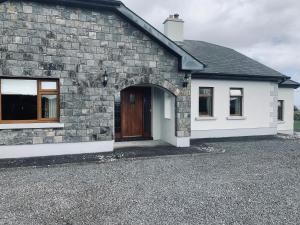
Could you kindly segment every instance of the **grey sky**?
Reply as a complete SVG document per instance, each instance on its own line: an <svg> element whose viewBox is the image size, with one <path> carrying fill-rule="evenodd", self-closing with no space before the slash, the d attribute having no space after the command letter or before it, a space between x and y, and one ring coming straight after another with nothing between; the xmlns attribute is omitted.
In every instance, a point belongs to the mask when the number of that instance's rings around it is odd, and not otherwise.
<svg viewBox="0 0 300 225"><path fill-rule="evenodd" d="M181 17L185 20L185 39L201 40L233 48L291 77L300 83L300 0L203 0L191 0L187 1L177 0L123 0L124 4L161 31L163 30L162 22L166 19L169 14L179 13ZM295 94L296 104L300 106L300 89Z"/></svg>

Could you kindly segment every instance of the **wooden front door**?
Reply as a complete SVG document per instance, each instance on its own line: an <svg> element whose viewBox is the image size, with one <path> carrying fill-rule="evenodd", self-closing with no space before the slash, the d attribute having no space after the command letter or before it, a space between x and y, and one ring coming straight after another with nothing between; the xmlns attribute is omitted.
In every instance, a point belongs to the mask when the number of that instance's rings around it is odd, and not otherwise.
<svg viewBox="0 0 300 225"><path fill-rule="evenodd" d="M142 87L131 87L126 89L121 92L121 134L122 138L126 138L143 137L144 135L144 88Z"/></svg>

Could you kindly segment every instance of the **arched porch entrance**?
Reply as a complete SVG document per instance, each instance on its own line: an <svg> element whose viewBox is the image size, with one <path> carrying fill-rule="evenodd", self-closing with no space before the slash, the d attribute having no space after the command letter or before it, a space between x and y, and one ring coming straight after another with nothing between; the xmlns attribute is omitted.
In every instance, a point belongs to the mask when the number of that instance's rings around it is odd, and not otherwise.
<svg viewBox="0 0 300 225"><path fill-rule="evenodd" d="M156 85L142 85L135 85L127 87L118 92L115 97L115 140L118 141L145 140L160 140L176 145L176 115L175 111L176 105L176 96L168 90Z"/></svg>

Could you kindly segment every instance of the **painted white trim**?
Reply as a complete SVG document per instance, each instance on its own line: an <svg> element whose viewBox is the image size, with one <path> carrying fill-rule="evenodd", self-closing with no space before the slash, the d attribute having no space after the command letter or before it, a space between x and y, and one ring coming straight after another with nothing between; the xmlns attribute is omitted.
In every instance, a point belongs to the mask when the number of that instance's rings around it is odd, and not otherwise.
<svg viewBox="0 0 300 225"><path fill-rule="evenodd" d="M64 123L26 123L22 124L0 124L0 130L13 129L34 129L51 128L64 128Z"/></svg>
<svg viewBox="0 0 300 225"><path fill-rule="evenodd" d="M179 147L190 147L190 137L176 137L176 145L174 146Z"/></svg>
<svg viewBox="0 0 300 225"><path fill-rule="evenodd" d="M251 128L231 129L224 129L204 130L192 130L191 133L191 139L211 138L215 138L232 137L252 136L267 135L276 135L277 133L277 128L275 127L263 127L261 128Z"/></svg>
<svg viewBox="0 0 300 225"><path fill-rule="evenodd" d="M293 135L294 134L294 130L278 130L278 133L281 134Z"/></svg>
<svg viewBox="0 0 300 225"><path fill-rule="evenodd" d="M213 120L217 120L217 118L215 117L197 117L196 116L195 121L206 121Z"/></svg>
<svg viewBox="0 0 300 225"><path fill-rule="evenodd" d="M74 143L52 144L25 145L4 146L0 146L0 159L19 158L35 157L48 156L65 155L78 154L95 153L108 152L112 152L113 150L114 141L101 141L97 142L88 142Z"/></svg>
<svg viewBox="0 0 300 225"><path fill-rule="evenodd" d="M247 118L248 117L240 116L230 116L225 119L230 120L246 120Z"/></svg>
<svg viewBox="0 0 300 225"><path fill-rule="evenodd" d="M277 123L280 124L285 124L287 122L283 121L279 121L279 119Z"/></svg>
<svg viewBox="0 0 300 225"><path fill-rule="evenodd" d="M164 140L160 139L163 141L172 145L176 147L190 147L190 137L175 137L169 140Z"/></svg>

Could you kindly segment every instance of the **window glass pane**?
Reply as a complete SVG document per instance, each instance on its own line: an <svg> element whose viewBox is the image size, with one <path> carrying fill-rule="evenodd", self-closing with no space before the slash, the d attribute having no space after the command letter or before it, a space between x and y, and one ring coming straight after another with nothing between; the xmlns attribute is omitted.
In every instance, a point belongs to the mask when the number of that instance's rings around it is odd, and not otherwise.
<svg viewBox="0 0 300 225"><path fill-rule="evenodd" d="M2 79L1 82L1 92L2 94L11 95L37 95L37 81L35 80L22 80L6 79Z"/></svg>
<svg viewBox="0 0 300 225"><path fill-rule="evenodd" d="M46 90L56 90L57 88L57 82L53 82L49 81L45 82L47 81L43 81L42 83L41 81L41 89Z"/></svg>
<svg viewBox="0 0 300 225"><path fill-rule="evenodd" d="M129 100L130 104L134 105L136 102L136 95L131 93L129 96Z"/></svg>
<svg viewBox="0 0 300 225"><path fill-rule="evenodd" d="M202 116L212 116L212 97L199 97L199 115Z"/></svg>
<svg viewBox="0 0 300 225"><path fill-rule="evenodd" d="M200 88L199 93L200 95L204 95L209 96L212 94L212 89L210 88Z"/></svg>
<svg viewBox="0 0 300 225"><path fill-rule="evenodd" d="M283 121L283 100L279 100L278 103L278 120Z"/></svg>
<svg viewBox="0 0 300 225"><path fill-rule="evenodd" d="M57 96L55 95L42 95L42 118L57 118Z"/></svg>
<svg viewBox="0 0 300 225"><path fill-rule="evenodd" d="M242 116L242 98L240 97L231 97L230 100L230 115L238 116Z"/></svg>
<svg viewBox="0 0 300 225"><path fill-rule="evenodd" d="M233 96L242 96L242 90L240 89L230 89L230 95Z"/></svg>
<svg viewBox="0 0 300 225"><path fill-rule="evenodd" d="M213 89L211 88L206 88L200 87L199 90L199 115L202 116L212 116L212 107L213 109L212 103Z"/></svg>
<svg viewBox="0 0 300 225"><path fill-rule="evenodd" d="M37 120L37 81L33 80L17 80L1 79L1 96L2 116L2 120Z"/></svg>

